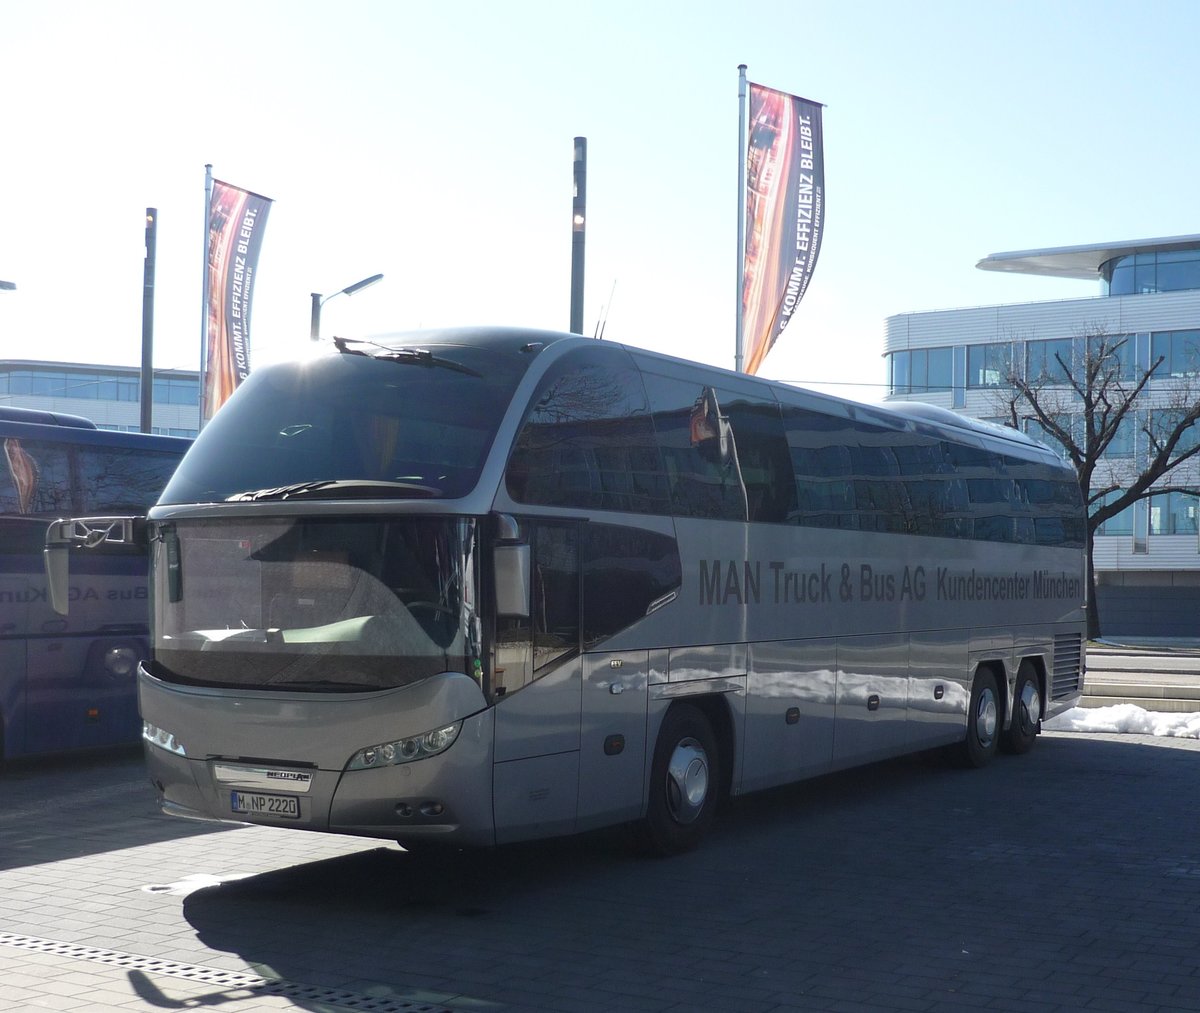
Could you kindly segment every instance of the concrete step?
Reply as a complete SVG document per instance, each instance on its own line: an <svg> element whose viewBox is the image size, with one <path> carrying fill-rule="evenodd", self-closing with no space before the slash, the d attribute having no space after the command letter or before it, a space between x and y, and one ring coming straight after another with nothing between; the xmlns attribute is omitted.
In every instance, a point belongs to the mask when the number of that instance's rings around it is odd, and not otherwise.
<svg viewBox="0 0 1200 1013"><path fill-rule="evenodd" d="M1113 706L1119 704L1132 704L1149 711L1177 713L1200 711L1200 685L1158 684L1151 682L1085 681L1084 690L1080 705L1084 707Z"/></svg>

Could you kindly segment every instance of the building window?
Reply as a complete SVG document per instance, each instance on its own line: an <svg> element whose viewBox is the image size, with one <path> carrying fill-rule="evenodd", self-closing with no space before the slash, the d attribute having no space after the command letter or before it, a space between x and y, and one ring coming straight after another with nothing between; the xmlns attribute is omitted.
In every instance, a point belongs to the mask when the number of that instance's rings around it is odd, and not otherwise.
<svg viewBox="0 0 1200 1013"><path fill-rule="evenodd" d="M1116 369L1120 380L1133 380L1136 371L1135 354L1135 342L1132 335L1106 336L1092 336L1087 339L1089 356L1098 359L1102 350L1107 349L1105 368L1106 376L1109 369Z"/></svg>
<svg viewBox="0 0 1200 1013"><path fill-rule="evenodd" d="M1133 534L1134 522L1135 504L1130 505L1116 515L1103 522L1096 531L1097 535L1114 536L1129 536ZM1122 490L1115 490L1105 495L1097 507L1108 504L1122 495Z"/></svg>
<svg viewBox="0 0 1200 1013"><path fill-rule="evenodd" d="M158 378L154 380L153 395L154 402L187 405L198 405L198 380L175 378Z"/></svg>
<svg viewBox="0 0 1200 1013"><path fill-rule="evenodd" d="M891 394L920 394L950 390L952 381L952 348L940 348L918 349L893 353L891 360Z"/></svg>
<svg viewBox="0 0 1200 1013"><path fill-rule="evenodd" d="M1181 409L1156 409L1149 412L1149 427L1154 441L1162 445L1180 424L1185 416ZM1200 423L1193 423L1181 433L1180 440L1176 445L1174 453L1179 454L1194 449L1200 441ZM1155 449L1152 445L1149 449L1153 453Z"/></svg>
<svg viewBox="0 0 1200 1013"><path fill-rule="evenodd" d="M1200 374L1200 330L1183 330L1153 333L1151 337L1151 364L1163 360L1154 372L1155 379L1194 377Z"/></svg>
<svg viewBox="0 0 1200 1013"><path fill-rule="evenodd" d="M997 387L1006 385L1011 372L1012 356L1012 346L1010 342L967 346L967 386L971 388Z"/></svg>
<svg viewBox="0 0 1200 1013"><path fill-rule="evenodd" d="M1103 458L1133 458L1135 449L1136 418L1131 415L1126 415L1118 424L1116 432L1112 439L1103 452Z"/></svg>
<svg viewBox="0 0 1200 1013"><path fill-rule="evenodd" d="M1111 260L1101 266L1102 291L1104 295L1114 296L1200 289L1200 249L1131 254Z"/></svg>
<svg viewBox="0 0 1200 1013"><path fill-rule="evenodd" d="M911 361L913 353L909 351L901 351L893 354L891 358L891 394L907 394L911 392Z"/></svg>
<svg viewBox="0 0 1200 1013"><path fill-rule="evenodd" d="M1065 445L1035 418L1025 418L1024 423L1024 432L1031 438L1041 443L1058 454L1065 459L1070 456ZM1076 438L1076 432L1078 421L1081 417L1072 414L1062 417L1060 421L1071 435L1072 440Z"/></svg>
<svg viewBox="0 0 1200 1013"><path fill-rule="evenodd" d="M1173 492L1150 497L1150 534L1157 535L1197 534L1198 530L1198 506L1200 499L1194 495L1178 492Z"/></svg>
<svg viewBox="0 0 1200 1013"><path fill-rule="evenodd" d="M1048 380L1054 382L1063 382L1069 377L1073 361L1073 340L1069 338L1027 342L1026 347L1026 379L1033 384L1040 380Z"/></svg>

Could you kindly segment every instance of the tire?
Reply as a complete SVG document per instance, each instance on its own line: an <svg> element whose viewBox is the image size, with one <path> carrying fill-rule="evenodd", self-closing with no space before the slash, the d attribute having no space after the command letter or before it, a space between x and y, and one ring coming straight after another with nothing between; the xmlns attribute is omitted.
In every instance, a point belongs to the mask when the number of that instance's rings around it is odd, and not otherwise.
<svg viewBox="0 0 1200 1013"><path fill-rule="evenodd" d="M1032 748L1039 733L1042 708L1042 697L1039 680L1034 666L1028 661L1023 661L1019 667L1014 692L1012 720L1009 728L1001 735L1001 746L1005 752L1017 755L1028 753Z"/></svg>
<svg viewBox="0 0 1200 1013"><path fill-rule="evenodd" d="M973 681L967 717L966 737L957 750L957 758L961 766L972 768L980 768L988 764L995 755L1000 735L1000 708L996 678L989 668L980 668L976 673Z"/></svg>
<svg viewBox="0 0 1200 1013"><path fill-rule="evenodd" d="M639 842L645 852L660 856L680 854L695 847L710 829L715 817L722 776L716 738L709 721L700 709L690 704L676 704L668 711L658 735L652 765L647 812L639 828Z"/></svg>

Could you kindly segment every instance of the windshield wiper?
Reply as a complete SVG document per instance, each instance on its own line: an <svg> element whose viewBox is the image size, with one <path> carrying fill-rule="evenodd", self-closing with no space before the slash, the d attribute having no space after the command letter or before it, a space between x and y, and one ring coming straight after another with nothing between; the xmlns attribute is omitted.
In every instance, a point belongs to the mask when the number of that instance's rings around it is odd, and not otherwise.
<svg viewBox="0 0 1200 1013"><path fill-rule="evenodd" d="M432 486L409 482L355 479L351 480L331 480L311 481L278 487L240 492L226 497L225 502L242 502L266 500L282 500L313 495L331 499L362 499L416 495L424 497L434 497L442 495L442 489Z"/></svg>
<svg viewBox="0 0 1200 1013"><path fill-rule="evenodd" d="M482 374L467 366L450 359L435 355L429 349L409 348L393 348L365 339L333 337L333 343L342 354L354 354L387 361L431 367L445 368L477 378L482 378ZM369 345L374 351L360 348L348 347L352 345Z"/></svg>

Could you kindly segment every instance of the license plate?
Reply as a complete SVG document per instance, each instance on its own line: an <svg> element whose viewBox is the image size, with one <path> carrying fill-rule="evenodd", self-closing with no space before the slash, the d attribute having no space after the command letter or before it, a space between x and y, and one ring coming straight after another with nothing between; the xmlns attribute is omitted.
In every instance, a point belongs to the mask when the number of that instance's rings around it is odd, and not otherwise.
<svg viewBox="0 0 1200 1013"><path fill-rule="evenodd" d="M231 791L231 808L234 813L275 816L294 819L300 817L299 801L297 797Z"/></svg>

